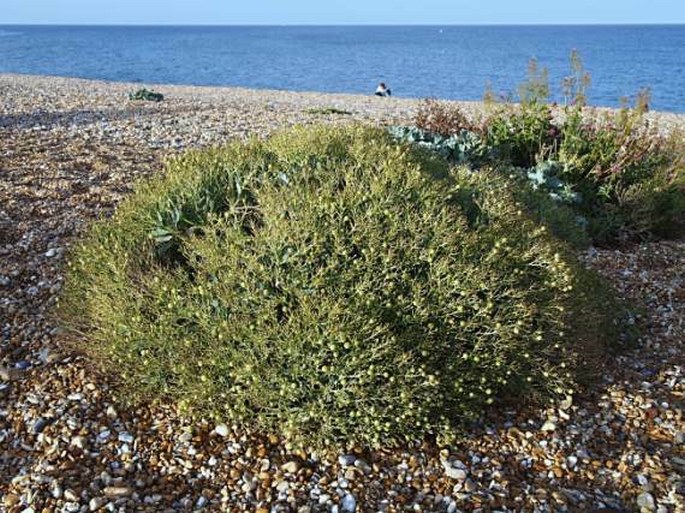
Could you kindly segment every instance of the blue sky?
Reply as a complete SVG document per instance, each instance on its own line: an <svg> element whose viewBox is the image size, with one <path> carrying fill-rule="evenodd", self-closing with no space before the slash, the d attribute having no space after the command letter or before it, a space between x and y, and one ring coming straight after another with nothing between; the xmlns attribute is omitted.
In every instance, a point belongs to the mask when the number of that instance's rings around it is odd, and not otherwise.
<svg viewBox="0 0 685 513"><path fill-rule="evenodd" d="M484 24L607 23L685 23L685 0L570 0L564 1L542 0L208 0L0 0L0 24L267 24Z"/></svg>

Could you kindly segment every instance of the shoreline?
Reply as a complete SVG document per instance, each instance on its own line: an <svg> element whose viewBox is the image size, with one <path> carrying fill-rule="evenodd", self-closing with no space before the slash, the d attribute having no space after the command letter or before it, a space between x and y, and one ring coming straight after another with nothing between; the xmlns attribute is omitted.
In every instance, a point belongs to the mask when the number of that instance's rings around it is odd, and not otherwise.
<svg viewBox="0 0 685 513"><path fill-rule="evenodd" d="M644 346L610 360L600 381L565 405L521 405L489 414L453 446L443 447L430 440L411 442L394 449L363 450L338 447L326 453L295 449L276 437L264 437L206 419L187 420L173 405L143 403L122 408L113 365L103 373L94 371L89 361L65 348L51 314L61 289L69 248L94 219L109 215L138 179L160 172L165 158L178 152L269 133L299 123L408 122L421 100L242 89L116 83L67 78L0 74L0 448L0 510L11 512L124 510L129 511L270 511L328 512L338 507L350 511L551 511L638 510L645 504L675 512L685 508L685 462L682 458L685 429L679 400L685 395L682 349L685 332L685 286L679 270L685 268L685 241L664 241L615 250L590 249L581 259L612 282L620 296L644 304L644 314L636 319L644 334ZM128 92L146 85L166 95L161 103L128 101ZM352 112L348 115L328 115L310 111L332 107ZM483 104L464 102L476 115Z"/></svg>
<svg viewBox="0 0 685 513"><path fill-rule="evenodd" d="M238 99L251 103L262 101L270 103L274 106L306 109L327 108L353 109L348 116L366 120L376 120L409 123L425 98L413 98L399 97L381 98L370 94L337 93L313 91L301 91L233 86L215 86L113 81L52 75L39 75L15 73L0 73L0 92L8 82L31 83L44 87L62 87L79 89L92 88L91 96L102 101L109 95L117 94L119 102L127 100L127 94L141 88L153 89L164 94L166 102L176 98L184 103L198 101L203 104L209 100L217 105L234 103ZM645 120L658 126L661 131L685 130L685 112L650 111L643 116ZM472 118L486 116L487 105L481 100L461 100L434 98L439 101L457 106ZM599 116L619 111L618 107L588 106L586 110L589 116ZM563 114L563 106L552 107L556 117ZM104 102L110 107L116 106L111 99ZM55 106L48 99L47 108ZM0 117L4 114L2 105L0 105ZM137 102L142 106L151 102Z"/></svg>

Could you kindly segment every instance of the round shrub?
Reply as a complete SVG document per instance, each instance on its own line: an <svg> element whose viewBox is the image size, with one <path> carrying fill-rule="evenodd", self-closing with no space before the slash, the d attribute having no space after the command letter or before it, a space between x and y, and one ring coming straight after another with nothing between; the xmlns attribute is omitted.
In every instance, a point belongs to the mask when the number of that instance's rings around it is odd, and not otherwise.
<svg viewBox="0 0 685 513"><path fill-rule="evenodd" d="M67 326L85 338L82 349L120 374L123 387L135 398L155 397L174 401L184 407L308 443L353 442L365 444L392 443L430 433L447 436L460 421L480 414L485 406L505 398L568 392L581 359L601 354L609 325L606 287L598 287L594 277L579 268L560 243L529 218L506 182L492 175L449 168L445 162L392 140L380 130L356 127L343 129L296 129L270 139L188 154L170 162L164 176L144 185L108 219L96 224L87 238L73 252L60 312Z"/></svg>

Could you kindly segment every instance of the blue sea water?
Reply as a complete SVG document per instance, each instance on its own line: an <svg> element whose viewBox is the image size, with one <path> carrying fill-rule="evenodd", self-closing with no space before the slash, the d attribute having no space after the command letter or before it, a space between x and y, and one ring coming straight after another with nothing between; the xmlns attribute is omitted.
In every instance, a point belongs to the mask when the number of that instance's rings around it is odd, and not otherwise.
<svg viewBox="0 0 685 513"><path fill-rule="evenodd" d="M644 86L652 89L652 109L685 112L685 25L662 26L254 26L201 27L83 26L0 26L0 72L59 75L97 79L154 83L237 86L305 91L371 93L379 81L387 82L396 96L480 100L488 83L497 95L515 95L519 83L525 79L528 60L535 57L541 66L547 67L555 100L562 100L561 81L569 72L569 53L577 48L592 79L588 97L593 105L618 106L622 97L633 97Z"/></svg>

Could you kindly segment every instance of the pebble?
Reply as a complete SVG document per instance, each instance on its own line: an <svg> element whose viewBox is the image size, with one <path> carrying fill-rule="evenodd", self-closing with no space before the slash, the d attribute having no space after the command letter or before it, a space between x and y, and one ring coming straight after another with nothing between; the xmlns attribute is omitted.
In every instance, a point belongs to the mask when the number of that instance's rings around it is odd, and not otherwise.
<svg viewBox="0 0 685 513"><path fill-rule="evenodd" d="M459 481L463 481L467 478L468 474L466 465L459 460L452 460L444 459L442 463L445 473L449 478L458 480Z"/></svg>
<svg viewBox="0 0 685 513"><path fill-rule="evenodd" d="M295 461L291 461L286 463L281 466L281 470L282 470L287 473L294 474L300 469L300 464Z"/></svg>
<svg viewBox="0 0 685 513"><path fill-rule="evenodd" d="M551 432L556 430L557 428L556 424L552 421L548 420L542 425L541 430L545 432Z"/></svg>
<svg viewBox="0 0 685 513"><path fill-rule="evenodd" d="M71 439L70 444L71 445L78 448L84 450L87 444L87 439L83 436L76 436Z"/></svg>
<svg viewBox="0 0 685 513"><path fill-rule="evenodd" d="M93 497L89 502L89 507L90 511L96 511L98 510L107 504L108 500L107 498L101 497Z"/></svg>
<svg viewBox="0 0 685 513"><path fill-rule="evenodd" d="M32 431L37 434L41 433L44 429L48 426L49 422L48 420L42 417L41 417L36 420L36 421L33 426Z"/></svg>
<svg viewBox="0 0 685 513"><path fill-rule="evenodd" d="M343 511L353 513L351 512L355 512L357 503L355 497L350 493L344 495L341 505Z"/></svg>
<svg viewBox="0 0 685 513"><path fill-rule="evenodd" d="M474 493L477 489L477 485L472 479L468 478L464 481L464 490L469 493Z"/></svg>
<svg viewBox="0 0 685 513"><path fill-rule="evenodd" d="M134 437L130 434L126 432L122 432L118 434L118 440L125 443L129 444L133 443L134 439Z"/></svg>
<svg viewBox="0 0 685 513"><path fill-rule="evenodd" d="M257 482L253 480L250 480L246 482L241 486L241 490L245 493L249 493L255 490L258 486Z"/></svg>
<svg viewBox="0 0 685 513"><path fill-rule="evenodd" d="M60 485L55 482L51 488L51 492L52 497L56 499L60 499L63 495L63 491Z"/></svg>
<svg viewBox="0 0 685 513"><path fill-rule="evenodd" d="M222 437L227 437L229 434L229 429L227 425L225 424L219 424L215 427L214 431L216 434Z"/></svg>
<svg viewBox="0 0 685 513"><path fill-rule="evenodd" d="M115 499L129 496L134 492L130 487L122 486L108 486L104 488L103 492L106 497L111 499Z"/></svg>
<svg viewBox="0 0 685 513"><path fill-rule="evenodd" d="M7 382L9 382L17 378L18 374L16 370L7 368L2 366L0 366L0 380Z"/></svg>
<svg viewBox="0 0 685 513"><path fill-rule="evenodd" d="M77 494L71 489L66 489L63 494L65 499L68 501L73 502L78 502L79 498Z"/></svg>
<svg viewBox="0 0 685 513"><path fill-rule="evenodd" d="M4 505L8 509L12 508L20 502L20 497L14 494L5 494L3 501Z"/></svg>
<svg viewBox="0 0 685 513"><path fill-rule="evenodd" d="M355 463L357 459L355 455L349 454L345 454L347 455L339 455L338 460L339 464L343 467L351 466Z"/></svg>
<svg viewBox="0 0 685 513"><path fill-rule="evenodd" d="M637 503L638 507L645 511L653 511L655 508L655 501L653 496L649 492L645 492L640 494L637 498Z"/></svg>
<svg viewBox="0 0 685 513"><path fill-rule="evenodd" d="M370 474L373 470L371 466L365 461L361 459L356 459L354 463L354 466L359 469L365 474Z"/></svg>

